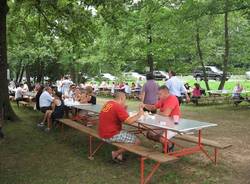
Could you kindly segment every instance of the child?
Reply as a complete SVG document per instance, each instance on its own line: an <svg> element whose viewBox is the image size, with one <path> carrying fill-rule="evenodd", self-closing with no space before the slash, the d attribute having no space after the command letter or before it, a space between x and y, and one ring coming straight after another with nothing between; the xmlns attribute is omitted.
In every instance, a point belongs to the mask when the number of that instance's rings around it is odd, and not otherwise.
<svg viewBox="0 0 250 184"><path fill-rule="evenodd" d="M197 83L194 84L195 87L192 92L192 99L191 99L194 104L198 105L198 100L201 96L201 89L199 84Z"/></svg>

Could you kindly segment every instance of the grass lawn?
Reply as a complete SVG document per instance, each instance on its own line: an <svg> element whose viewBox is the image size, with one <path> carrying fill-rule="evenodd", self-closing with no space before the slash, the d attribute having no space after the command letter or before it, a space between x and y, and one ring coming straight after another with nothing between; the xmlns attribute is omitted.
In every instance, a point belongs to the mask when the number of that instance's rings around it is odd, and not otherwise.
<svg viewBox="0 0 250 184"><path fill-rule="evenodd" d="M0 183L3 184L85 184L114 184L139 183L139 161L137 156L132 154L127 154L128 161L121 165L117 165L111 162L110 151L115 148L107 144L97 153L93 161L88 160L87 141L87 136L71 129L66 129L64 137L59 130L53 130L48 134L35 127L41 118L42 114L27 108L18 108L13 104L14 109L21 119L21 121L14 123L6 122L4 129L6 136L5 140L0 140ZM211 184L218 183L229 184L240 183L244 184L249 183L250 179L250 143L250 117L249 115L250 109L247 105L243 105L236 107L229 105L195 107L191 105L182 105L183 117L189 118L217 123L218 127L208 129L204 131L204 137L233 144L232 148L220 152L219 159L219 163L216 167L199 154L186 157L175 163L162 165L158 171L152 178L152 184ZM135 110L138 102L134 101L129 101L129 107ZM106 99L102 98L98 98L99 103L103 103ZM153 164L150 160L147 164ZM150 146L153 144L145 142ZM151 168L148 165L147 169Z"/></svg>
<svg viewBox="0 0 250 184"><path fill-rule="evenodd" d="M189 79L184 81L185 82L190 83L188 84L192 87L194 87L194 83L199 83L201 87L201 88L206 89L205 83L206 82L202 81L197 82L197 81L193 79ZM227 90L233 90L236 85L237 81L227 81L225 84L224 89ZM211 90L217 90L219 86L220 82L218 81L211 80L210 82L209 80L209 86ZM248 80L242 80L240 81L239 81L242 86L243 84L244 89L249 90L250 90L250 81ZM157 81L159 85L163 85L164 83L164 81Z"/></svg>

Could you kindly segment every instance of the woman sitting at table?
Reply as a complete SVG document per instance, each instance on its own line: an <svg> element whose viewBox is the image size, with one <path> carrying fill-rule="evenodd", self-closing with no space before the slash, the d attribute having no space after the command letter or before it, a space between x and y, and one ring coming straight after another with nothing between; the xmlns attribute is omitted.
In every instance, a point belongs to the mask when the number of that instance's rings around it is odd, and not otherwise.
<svg viewBox="0 0 250 184"><path fill-rule="evenodd" d="M87 86L86 88L86 92L87 102L88 103L95 105L96 103L96 98L93 94L93 88L91 86Z"/></svg>
<svg viewBox="0 0 250 184"><path fill-rule="evenodd" d="M42 123L43 124L44 124L46 120L47 122L47 129L46 127L45 131L50 131L50 130L52 126L52 122L56 119L62 118L64 114L64 103L62 99L62 93L58 92L56 92L54 98L53 102L51 106L52 106L52 110L47 110L45 114L45 117Z"/></svg>
<svg viewBox="0 0 250 184"><path fill-rule="evenodd" d="M169 90L166 86L162 86L160 87L159 88L159 100L155 105L143 104L142 106L150 111L160 109L160 112L158 112L159 115L168 117L172 117L176 124L177 123L178 123L180 115L180 108L178 100L176 96L170 95ZM164 147L165 139L165 134L164 130L156 130L154 131L148 131L147 134L147 138L161 143ZM171 131L167 131L167 139L169 140L175 136L177 134L176 133ZM170 145L168 142L168 151L173 151L174 145L175 144Z"/></svg>
<svg viewBox="0 0 250 184"><path fill-rule="evenodd" d="M75 91L74 92L73 97L74 101L78 101L79 102L81 98L81 92L79 88L80 87L76 87Z"/></svg>

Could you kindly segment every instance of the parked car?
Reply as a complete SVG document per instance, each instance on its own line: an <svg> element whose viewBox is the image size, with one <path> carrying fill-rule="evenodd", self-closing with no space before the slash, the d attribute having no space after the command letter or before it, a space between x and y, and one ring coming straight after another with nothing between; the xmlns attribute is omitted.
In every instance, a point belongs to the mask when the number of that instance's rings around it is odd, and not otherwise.
<svg viewBox="0 0 250 184"><path fill-rule="evenodd" d="M109 73L101 73L100 76L102 79L107 80L113 81L117 79L116 77Z"/></svg>
<svg viewBox="0 0 250 184"><path fill-rule="evenodd" d="M167 72L161 71L154 71L153 73L155 80L168 80L169 78L169 76Z"/></svg>
<svg viewBox="0 0 250 184"><path fill-rule="evenodd" d="M208 80L215 80L220 81L222 78L223 72L220 70L215 66L205 66L205 68ZM193 77L197 80L204 80L204 74L202 68L203 67L198 67L200 68L196 68L193 72ZM226 79L227 81L230 77L230 74L228 72Z"/></svg>
<svg viewBox="0 0 250 184"><path fill-rule="evenodd" d="M245 73L246 77L246 79L250 80L250 70Z"/></svg>
<svg viewBox="0 0 250 184"><path fill-rule="evenodd" d="M123 74L126 79L134 79L138 80L140 77L142 80L146 80L146 76L143 75L136 72L127 72Z"/></svg>

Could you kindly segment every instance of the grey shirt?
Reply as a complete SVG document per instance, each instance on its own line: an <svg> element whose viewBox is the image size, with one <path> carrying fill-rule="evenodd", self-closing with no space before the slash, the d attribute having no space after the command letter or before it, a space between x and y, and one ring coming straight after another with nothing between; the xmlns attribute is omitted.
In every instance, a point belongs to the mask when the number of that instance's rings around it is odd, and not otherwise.
<svg viewBox="0 0 250 184"><path fill-rule="evenodd" d="M146 93L145 94L144 101L143 103L148 104L155 104L157 102L158 98L158 89L159 87L157 83L153 80L149 80L143 85L142 92Z"/></svg>

